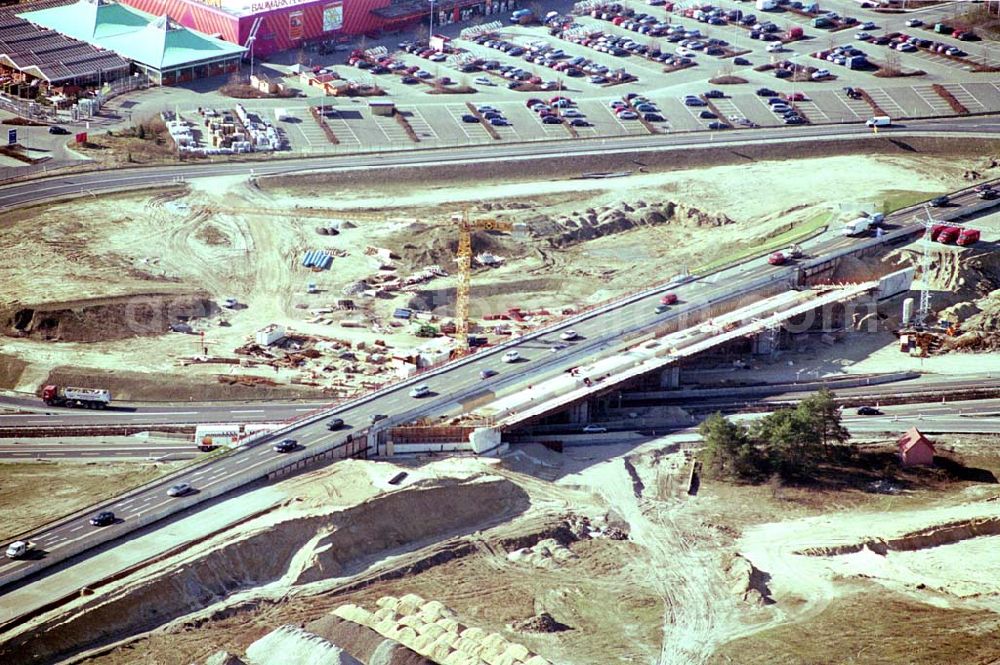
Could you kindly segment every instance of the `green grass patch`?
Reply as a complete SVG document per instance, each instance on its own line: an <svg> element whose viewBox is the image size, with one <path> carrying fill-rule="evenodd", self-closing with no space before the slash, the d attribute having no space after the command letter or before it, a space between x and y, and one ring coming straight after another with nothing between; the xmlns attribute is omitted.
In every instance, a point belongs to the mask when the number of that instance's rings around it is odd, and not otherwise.
<svg viewBox="0 0 1000 665"><path fill-rule="evenodd" d="M822 232L829 222L833 215L833 211L822 211L817 213L803 222L791 225L784 231L761 242L757 242L740 248L730 254L698 267L693 270L693 274L708 274L745 260L754 256L758 256L787 247L792 244L802 242Z"/></svg>
<svg viewBox="0 0 1000 665"><path fill-rule="evenodd" d="M922 192L907 190L886 190L884 194L881 210L883 214L887 215L894 211L920 203L934 197L926 192Z"/></svg>

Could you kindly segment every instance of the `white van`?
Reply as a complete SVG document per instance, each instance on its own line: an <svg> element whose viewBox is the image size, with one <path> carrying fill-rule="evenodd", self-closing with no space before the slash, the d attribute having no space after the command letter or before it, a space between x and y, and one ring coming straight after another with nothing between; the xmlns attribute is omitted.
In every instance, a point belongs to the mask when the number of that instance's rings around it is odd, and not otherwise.
<svg viewBox="0 0 1000 665"><path fill-rule="evenodd" d="M830 70L826 69L819 69L810 75L813 80L822 79L831 76Z"/></svg>
<svg viewBox="0 0 1000 665"><path fill-rule="evenodd" d="M420 398L426 396L430 394L430 388L425 384L414 387L409 393L410 397L416 398Z"/></svg>
<svg viewBox="0 0 1000 665"><path fill-rule="evenodd" d="M866 121L866 125L869 127L883 127L891 125L891 120L889 116L876 116Z"/></svg>
<svg viewBox="0 0 1000 665"><path fill-rule="evenodd" d="M15 541L9 545L5 553L7 558L14 559L18 559L24 557L30 548L30 544L26 541Z"/></svg>

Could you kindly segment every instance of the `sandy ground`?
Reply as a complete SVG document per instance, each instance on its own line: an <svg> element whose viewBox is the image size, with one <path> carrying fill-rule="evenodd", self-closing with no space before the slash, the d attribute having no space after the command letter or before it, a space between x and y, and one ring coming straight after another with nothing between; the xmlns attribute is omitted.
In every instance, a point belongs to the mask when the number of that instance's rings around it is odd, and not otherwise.
<svg viewBox="0 0 1000 665"><path fill-rule="evenodd" d="M637 444L573 448L560 455L538 445L523 445L500 461L456 458L407 463L349 461L255 490L236 500L243 511L262 502L277 508L204 541L199 538L226 512L217 506L209 523L193 515L171 525L168 539L130 545L132 556L188 540L192 543L180 552L124 579L96 587L97 595L78 600L0 638L2 654L29 640L36 653L62 653L127 640L87 662L190 664L224 648L241 655L249 644L281 625L310 622L349 602L373 610L379 598L414 593L452 608L461 624L500 634L558 664L589 665L612 662L699 663L731 662L729 644L824 619L847 603L872 602L874 584L915 607L961 612L1000 613L995 535L975 536L962 528L987 530L1000 523L997 486L932 482L894 495L788 488L777 498L766 489L705 482L695 498L685 494L688 437L668 437ZM529 633L511 625L544 612L571 628L565 633ZM957 450L995 469L999 464L994 451L965 437ZM401 469L409 474L398 489L387 482ZM911 637L917 650L928 648L930 636ZM110 549L106 565L120 565L121 555Z"/></svg>
<svg viewBox="0 0 1000 665"><path fill-rule="evenodd" d="M387 351L402 353L421 344L406 326L390 326L392 309L409 303L406 293L387 300L359 298L360 310L315 315L334 304L345 285L379 272L379 261L362 252L367 245L386 247L405 256L395 267L401 277L434 262L453 273L449 216L466 205L523 206L492 213L519 222L638 201L675 202L735 221L720 227L693 227L673 224L635 229L554 251L541 240L504 240L510 254L507 266L474 276L474 313L498 312L516 303L523 307L576 308L633 290L637 285L665 279L663 265L692 266L719 257L720 249L783 230L826 210L846 219L860 209L875 209L905 181L908 190L932 193L958 186L964 164L944 165L941 159L857 156L717 167L678 172L638 174L606 181L562 180L429 187L401 184L350 188L335 195L258 189L237 178L195 179L189 189L51 205L26 219L20 214L0 220L0 249L24 259L0 268L0 282L6 286L0 306L9 318L25 308L66 303L64 311L93 311L94 321L79 324L94 341L47 342L37 338L2 338L0 352L29 363L12 388L33 391L53 366L69 366L107 372L127 369L205 382L219 375L257 375L281 383L304 380L334 389L380 380L387 370L360 360L361 375L344 374L350 366L327 353L297 369L210 364L178 366L183 359L202 355L201 338L175 334L147 334L164 328L191 298L212 308L191 325L204 334L209 356L233 357L232 350L248 341L254 330L276 322L340 348L383 339ZM344 252L330 271L311 272L298 264L308 248ZM451 312L452 277L428 282L423 298ZM314 228L339 218L357 225L337 236L319 236ZM167 305L153 316L134 305L139 294ZM229 310L218 307L226 297L236 297L246 308ZM306 282L317 282L320 294L306 295ZM117 310L87 309L112 302ZM360 322L360 327L344 328L344 319ZM124 396L143 397L130 386Z"/></svg>

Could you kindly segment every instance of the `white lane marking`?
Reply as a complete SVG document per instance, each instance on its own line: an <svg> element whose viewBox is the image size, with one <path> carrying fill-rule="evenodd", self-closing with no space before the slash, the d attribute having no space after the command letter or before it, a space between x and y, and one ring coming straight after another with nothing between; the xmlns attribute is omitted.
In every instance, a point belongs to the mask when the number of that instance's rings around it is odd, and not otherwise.
<svg viewBox="0 0 1000 665"><path fill-rule="evenodd" d="M191 411L187 412L161 412L138 414L129 415L130 417L139 418L169 416L180 415L195 415L199 413L198 411ZM113 414L103 414L106 415L115 415Z"/></svg>
<svg viewBox="0 0 1000 665"><path fill-rule="evenodd" d="M264 409L259 409L255 410L233 410L229 413L238 414L261 413L264 413Z"/></svg>
<svg viewBox="0 0 1000 665"><path fill-rule="evenodd" d="M296 412L306 412L316 410L313 408L298 408L300 409L295 409Z"/></svg>
<svg viewBox="0 0 1000 665"><path fill-rule="evenodd" d="M80 525L68 530L71 533L73 533L80 530L84 528L84 526L82 525Z"/></svg>

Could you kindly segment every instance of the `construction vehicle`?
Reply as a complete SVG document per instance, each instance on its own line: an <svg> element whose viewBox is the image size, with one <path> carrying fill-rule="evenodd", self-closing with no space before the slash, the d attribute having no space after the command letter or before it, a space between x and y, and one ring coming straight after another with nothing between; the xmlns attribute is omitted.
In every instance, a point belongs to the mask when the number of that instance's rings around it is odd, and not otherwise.
<svg viewBox="0 0 1000 665"><path fill-rule="evenodd" d="M967 246L975 244L980 238L980 231L977 229L964 228L961 231L957 239L957 245L962 246Z"/></svg>
<svg viewBox="0 0 1000 665"><path fill-rule="evenodd" d="M42 390L42 399L47 405L86 408L95 408L102 409L107 407L111 401L111 392L105 389L100 389L73 387L65 387L53 385L45 385Z"/></svg>
<svg viewBox="0 0 1000 665"><path fill-rule="evenodd" d="M456 255L456 260L459 272L456 301L456 334L459 341L458 354L468 354L471 350L469 338L470 328L469 317L472 259L472 243L471 239L472 231L476 230L513 232L514 226L513 222L492 219L470 220L468 211L452 216L452 221L457 222L459 230L459 239Z"/></svg>

